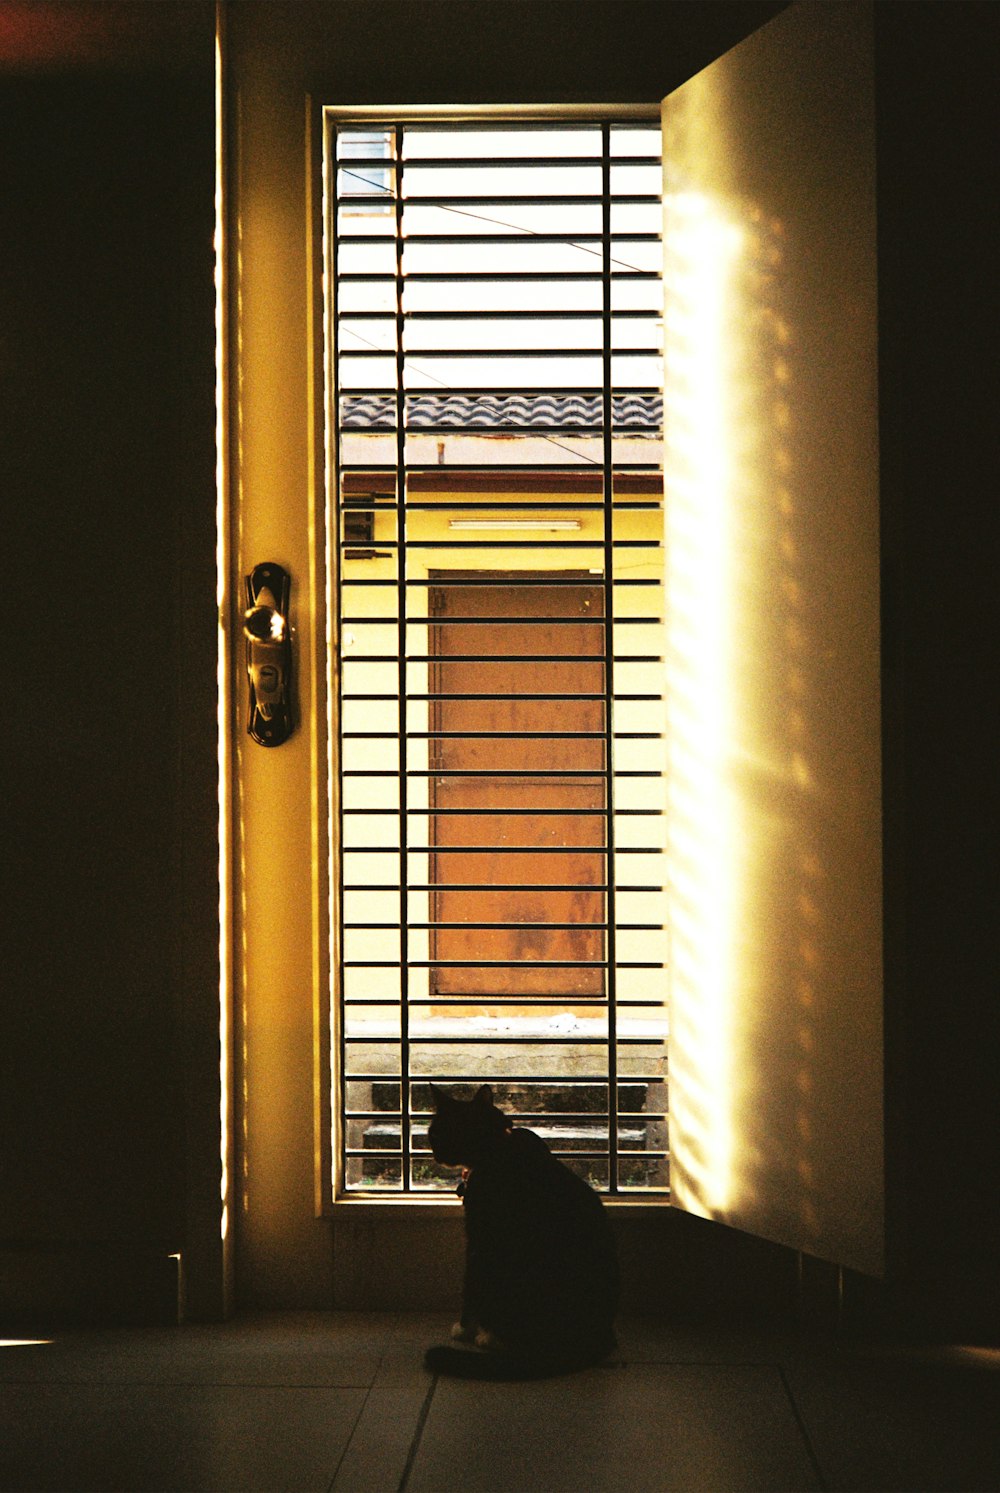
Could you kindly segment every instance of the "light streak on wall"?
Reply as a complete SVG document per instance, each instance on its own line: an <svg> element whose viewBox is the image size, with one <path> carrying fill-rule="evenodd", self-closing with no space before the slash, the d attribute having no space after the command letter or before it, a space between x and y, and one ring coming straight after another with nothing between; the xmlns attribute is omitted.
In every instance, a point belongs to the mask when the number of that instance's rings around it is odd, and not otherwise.
<svg viewBox="0 0 1000 1493"><path fill-rule="evenodd" d="M666 647L669 773L668 852L668 924L671 940L671 1119L672 1189L682 1205L691 1206L692 1186L716 1217L725 1213L730 1190L733 1140L730 1104L733 1089L731 1044L738 847L738 826L728 780L735 602L733 580L733 452L730 440L732 281L740 258L741 230L698 193L674 193L665 199L666 360L665 429L667 584Z"/></svg>

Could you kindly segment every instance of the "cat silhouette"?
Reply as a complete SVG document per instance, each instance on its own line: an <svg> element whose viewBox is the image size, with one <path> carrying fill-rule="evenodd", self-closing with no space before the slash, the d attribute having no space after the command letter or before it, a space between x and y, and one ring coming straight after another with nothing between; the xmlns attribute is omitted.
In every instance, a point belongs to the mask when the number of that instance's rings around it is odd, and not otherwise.
<svg viewBox="0 0 1000 1493"><path fill-rule="evenodd" d="M451 1337L472 1347L440 1346L428 1349L424 1362L430 1371L468 1378L521 1379L568 1372L600 1362L616 1347L613 1324L619 1298L619 1272L613 1234L601 1199L583 1180L553 1156L545 1142L529 1128L514 1128L508 1116L495 1106L491 1088L485 1083L471 1100L456 1099L435 1085L430 1085L436 1111L428 1129L430 1147L438 1163L465 1169L459 1191L464 1205L466 1256L461 1315Z"/></svg>

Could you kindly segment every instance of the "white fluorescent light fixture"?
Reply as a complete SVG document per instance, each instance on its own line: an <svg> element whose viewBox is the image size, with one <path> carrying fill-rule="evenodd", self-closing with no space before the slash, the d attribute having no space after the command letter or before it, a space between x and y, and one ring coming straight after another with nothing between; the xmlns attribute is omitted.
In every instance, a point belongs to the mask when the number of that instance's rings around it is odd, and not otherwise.
<svg viewBox="0 0 1000 1493"><path fill-rule="evenodd" d="M559 532L578 531L581 527L580 520L556 519L525 519L477 520L454 519L449 521L449 529L459 531L492 531L505 530Z"/></svg>

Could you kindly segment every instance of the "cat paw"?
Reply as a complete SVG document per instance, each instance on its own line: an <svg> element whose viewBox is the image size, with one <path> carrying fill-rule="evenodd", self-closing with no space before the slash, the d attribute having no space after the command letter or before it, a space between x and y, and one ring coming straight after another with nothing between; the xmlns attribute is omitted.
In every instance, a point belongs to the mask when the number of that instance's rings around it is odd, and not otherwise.
<svg viewBox="0 0 1000 1493"><path fill-rule="evenodd" d="M454 1341L465 1342L470 1342L474 1340L476 1335L474 1328L465 1326L460 1321L453 1324L450 1335Z"/></svg>
<svg viewBox="0 0 1000 1493"><path fill-rule="evenodd" d="M499 1339L490 1330L480 1330L475 1335L474 1341L476 1346L482 1349L493 1351L499 1350L501 1346Z"/></svg>

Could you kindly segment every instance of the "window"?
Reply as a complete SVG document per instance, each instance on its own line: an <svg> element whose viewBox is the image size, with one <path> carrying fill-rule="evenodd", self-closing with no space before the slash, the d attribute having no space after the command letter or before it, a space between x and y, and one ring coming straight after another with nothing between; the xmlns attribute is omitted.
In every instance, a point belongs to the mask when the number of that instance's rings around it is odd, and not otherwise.
<svg viewBox="0 0 1000 1493"><path fill-rule="evenodd" d="M391 134L384 130L346 130L340 133L338 141L338 189L341 215L376 216L392 213L392 172L387 163L391 158Z"/></svg>
<svg viewBox="0 0 1000 1493"><path fill-rule="evenodd" d="M659 122L381 122L375 127L331 120L328 166L334 535L333 763L335 827L334 1025L337 1192L351 1195L424 1194L454 1187L454 1172L437 1168L426 1143L432 1080L463 1090L489 1080L500 1102L602 1191L631 1197L668 1190L664 893L661 191Z"/></svg>

